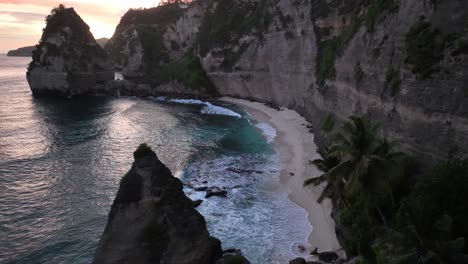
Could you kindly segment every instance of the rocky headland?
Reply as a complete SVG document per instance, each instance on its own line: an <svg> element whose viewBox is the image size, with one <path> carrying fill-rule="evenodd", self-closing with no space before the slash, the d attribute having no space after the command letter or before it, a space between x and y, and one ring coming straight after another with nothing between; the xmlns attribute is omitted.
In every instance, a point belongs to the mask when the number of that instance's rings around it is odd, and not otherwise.
<svg viewBox="0 0 468 264"><path fill-rule="evenodd" d="M141 264L148 263L198 263L202 264L217 263L250 263L241 256L239 251L228 251L223 254L220 241L209 234L204 218L195 208L196 204L184 194L182 182L173 176L169 169L160 161L155 153L147 145L143 144L134 152L134 163L128 173L122 178L119 189L109 214L107 225L96 250L93 264L137 263ZM229 259L243 260L240 262L229 262Z"/></svg>
<svg viewBox="0 0 468 264"><path fill-rule="evenodd" d="M28 47L23 47L13 50L8 51L7 56L10 57L31 57L33 53L33 51L37 48L34 46L26 46Z"/></svg>
<svg viewBox="0 0 468 264"><path fill-rule="evenodd" d="M27 73L27 79L31 89L34 94L49 94L72 95L91 93L98 93L96 84L101 84L114 79L114 71L107 54L97 43L90 31L89 27L80 17L73 8L66 8L62 5L53 9L50 15L46 19L47 23L40 41L36 47L32 55L32 61L29 65Z"/></svg>

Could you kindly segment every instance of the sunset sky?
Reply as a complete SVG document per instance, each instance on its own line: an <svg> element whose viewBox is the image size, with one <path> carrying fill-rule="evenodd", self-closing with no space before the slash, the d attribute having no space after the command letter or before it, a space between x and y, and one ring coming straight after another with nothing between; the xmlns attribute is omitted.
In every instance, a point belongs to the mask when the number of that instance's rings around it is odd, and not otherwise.
<svg viewBox="0 0 468 264"><path fill-rule="evenodd" d="M35 45L41 37L42 30L45 26L45 18L53 7L58 6L61 2L67 7L74 7L77 12L90 27L95 38L107 37L111 37L121 17L129 8L140 7L151 7L158 4L159 0L135 0L131 1L117 0L84 0L68 1L46 0L36 0L32 1L22 0L0 0L0 53L5 53L9 50L24 46L28 46Z"/></svg>

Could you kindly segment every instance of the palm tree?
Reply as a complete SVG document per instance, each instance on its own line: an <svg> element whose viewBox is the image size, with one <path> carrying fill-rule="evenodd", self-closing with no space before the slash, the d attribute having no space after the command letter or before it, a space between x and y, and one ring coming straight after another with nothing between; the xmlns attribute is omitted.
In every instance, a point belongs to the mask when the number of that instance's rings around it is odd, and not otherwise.
<svg viewBox="0 0 468 264"><path fill-rule="evenodd" d="M360 197L364 208L369 212L377 210L383 224L388 225L380 206L389 196L393 201L392 188L396 179L401 177L401 167L399 164L400 153L392 151L391 144L386 140L381 140L377 137L376 130L376 126L371 125L368 119L352 116L349 122L345 123L340 133L335 138L332 142L329 148L323 151L326 157L313 162L320 169L327 169L323 175L317 178L306 181L305 184L313 183L317 185L324 181L328 182L319 200L320 202L325 197L340 198L344 201L349 200L357 200L356 197ZM331 168L327 167L330 163L327 159L339 157L339 163Z"/></svg>
<svg viewBox="0 0 468 264"><path fill-rule="evenodd" d="M345 181L343 176L347 174L347 171L342 171L348 168L345 166L340 166L340 158L338 153L333 146L326 146L318 150L321 157L320 159L316 159L310 162L314 165L320 170L324 172L321 176L314 178L309 179L304 182L304 186L311 184L317 186L325 181L327 183L325 187L317 201L320 203L327 197L331 198L334 205L335 205L341 200L346 203L343 195L344 191Z"/></svg>

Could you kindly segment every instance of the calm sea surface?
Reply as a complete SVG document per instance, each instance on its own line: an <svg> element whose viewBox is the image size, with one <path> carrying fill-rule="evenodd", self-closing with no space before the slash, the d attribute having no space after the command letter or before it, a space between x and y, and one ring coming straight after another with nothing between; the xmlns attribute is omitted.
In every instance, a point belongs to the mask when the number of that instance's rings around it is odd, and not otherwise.
<svg viewBox="0 0 468 264"><path fill-rule="evenodd" d="M273 131L262 131L251 124L248 115L237 107L220 102L177 101L171 102L157 98L140 99L134 98L81 97L69 98L36 98L32 96L25 78L25 70L30 58L10 58L0 54L0 263L19 263L23 264L44 263L91 263L96 245L107 221L107 215L117 190L120 179L131 166L133 152L140 143L147 142L175 175L187 183L223 187L229 190L228 198L213 197L204 201L198 209L205 217L211 234L221 239L224 248L240 248L253 263L285 263L292 258L291 244L305 242L311 229L304 211L286 198L287 192L278 182L278 158L268 137ZM204 194L185 188L187 195L194 199L202 198Z"/></svg>

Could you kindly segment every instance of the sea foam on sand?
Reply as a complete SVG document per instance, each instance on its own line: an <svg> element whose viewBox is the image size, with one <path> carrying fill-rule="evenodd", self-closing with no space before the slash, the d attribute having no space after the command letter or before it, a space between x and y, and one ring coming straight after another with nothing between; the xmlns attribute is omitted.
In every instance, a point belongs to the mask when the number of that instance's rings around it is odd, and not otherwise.
<svg viewBox="0 0 468 264"><path fill-rule="evenodd" d="M269 124L267 123L259 123L254 126L258 128L262 131L262 133L266 138L268 143L272 143L277 135L277 133L276 129Z"/></svg>
<svg viewBox="0 0 468 264"><path fill-rule="evenodd" d="M238 113L229 109L214 105L208 102L203 101L195 99L168 99L167 101L170 102L184 104L203 105L203 109L202 107L201 112L202 114L221 115L230 116L238 118L242 118L242 116ZM166 101L166 99L167 98L161 97L157 97L156 100L162 101Z"/></svg>

